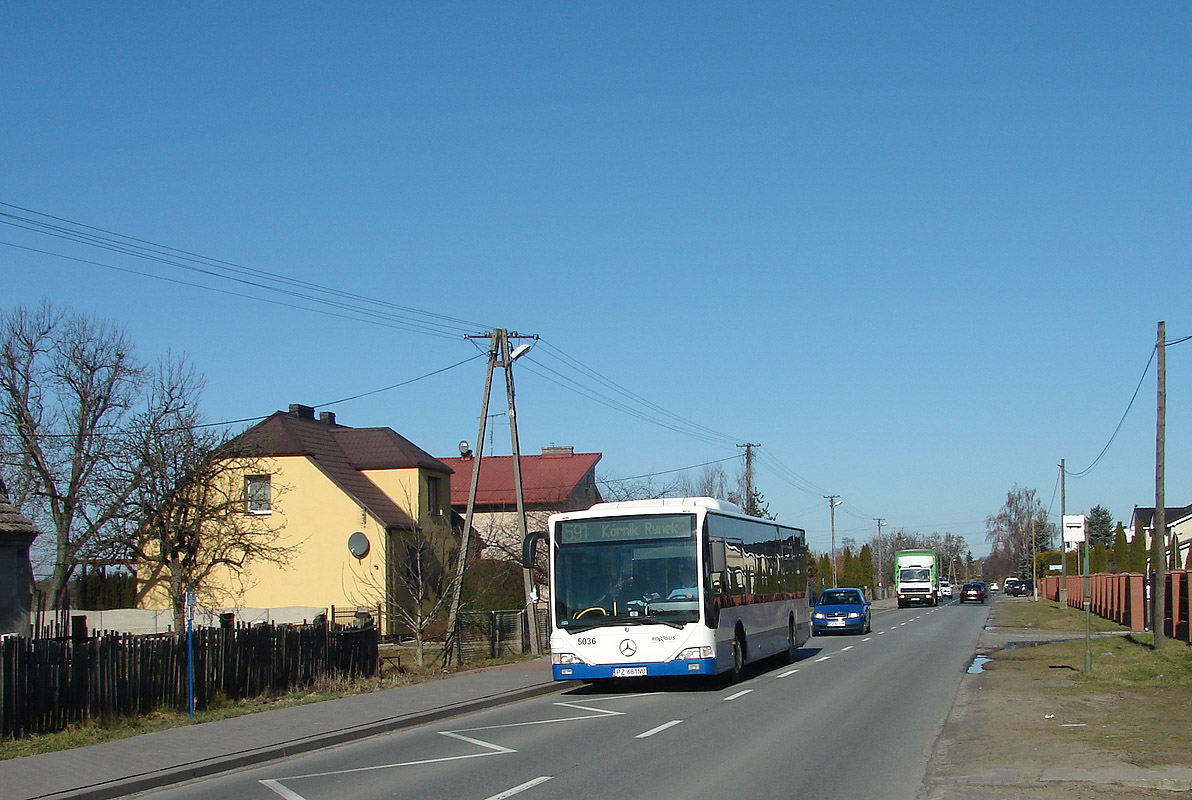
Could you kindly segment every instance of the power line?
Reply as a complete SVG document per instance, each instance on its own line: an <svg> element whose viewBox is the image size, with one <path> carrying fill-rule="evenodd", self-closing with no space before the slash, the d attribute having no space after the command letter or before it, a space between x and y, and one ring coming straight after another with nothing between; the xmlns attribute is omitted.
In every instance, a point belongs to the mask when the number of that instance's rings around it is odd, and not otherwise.
<svg viewBox="0 0 1192 800"><path fill-rule="evenodd" d="M1100 462L1118 435L1136 399L1157 352L1157 347L1153 347L1147 363L1130 400L1111 436L1094 461L1087 467L1079 471L1063 470L1066 474L1074 478L1081 478L1087 476ZM1185 337L1182 341L1187 341L1190 337Z"/></svg>
<svg viewBox="0 0 1192 800"><path fill-rule="evenodd" d="M350 312L346 318L367 321L377 320L413 332L454 338L482 326L477 323L386 301L302 280L286 275L252 268L28 209L0 201L0 206L22 211L35 217L0 212L0 224L74 243L97 248L277 294ZM218 292L310 311L318 310L252 295L229 292L205 284L183 281L158 274L122 267L10 242L0 242L7 246L87 264ZM72 227L48 223L37 217L63 222Z"/></svg>

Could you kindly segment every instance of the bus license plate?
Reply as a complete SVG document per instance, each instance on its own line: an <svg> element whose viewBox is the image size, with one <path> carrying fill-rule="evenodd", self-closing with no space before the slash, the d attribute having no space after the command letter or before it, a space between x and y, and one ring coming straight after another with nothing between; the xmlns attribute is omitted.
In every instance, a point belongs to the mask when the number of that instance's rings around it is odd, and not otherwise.
<svg viewBox="0 0 1192 800"><path fill-rule="evenodd" d="M645 677L647 674L647 668L643 666L639 667L622 667L614 668L614 677Z"/></svg>

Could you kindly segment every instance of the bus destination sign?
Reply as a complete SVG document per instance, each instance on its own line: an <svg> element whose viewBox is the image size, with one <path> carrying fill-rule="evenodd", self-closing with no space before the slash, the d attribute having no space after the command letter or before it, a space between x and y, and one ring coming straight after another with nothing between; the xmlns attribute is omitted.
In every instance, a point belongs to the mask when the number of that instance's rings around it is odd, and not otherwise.
<svg viewBox="0 0 1192 800"><path fill-rule="evenodd" d="M557 540L562 544L576 544L657 539L691 538L694 530L694 515L655 515L635 517L618 517L602 519L565 521L560 524Z"/></svg>

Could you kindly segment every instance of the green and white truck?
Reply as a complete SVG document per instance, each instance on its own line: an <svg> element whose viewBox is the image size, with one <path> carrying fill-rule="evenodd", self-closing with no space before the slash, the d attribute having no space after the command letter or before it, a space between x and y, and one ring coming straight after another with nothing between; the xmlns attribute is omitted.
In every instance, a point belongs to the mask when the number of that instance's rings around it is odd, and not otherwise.
<svg viewBox="0 0 1192 800"><path fill-rule="evenodd" d="M893 558L894 581L899 609L915 604L937 606L939 602L939 574L937 551L927 549L895 551Z"/></svg>

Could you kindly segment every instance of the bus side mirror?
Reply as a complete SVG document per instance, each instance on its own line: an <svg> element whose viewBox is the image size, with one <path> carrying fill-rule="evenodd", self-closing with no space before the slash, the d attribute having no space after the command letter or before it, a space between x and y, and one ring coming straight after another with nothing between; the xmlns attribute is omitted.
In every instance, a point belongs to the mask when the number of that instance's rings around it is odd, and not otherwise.
<svg viewBox="0 0 1192 800"><path fill-rule="evenodd" d="M712 540L710 544L711 558L711 569L713 573L720 573L725 571L727 567L727 559L726 546L724 540Z"/></svg>
<svg viewBox="0 0 1192 800"><path fill-rule="evenodd" d="M546 539L547 535L546 531L535 531L527 534L522 543L522 565L525 570L533 570L534 566L537 545L538 541Z"/></svg>

